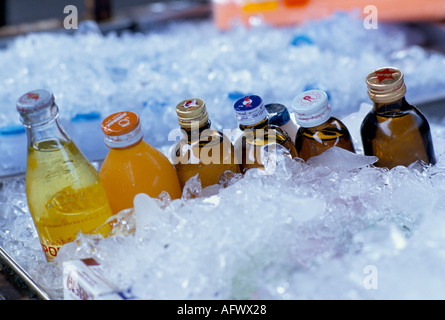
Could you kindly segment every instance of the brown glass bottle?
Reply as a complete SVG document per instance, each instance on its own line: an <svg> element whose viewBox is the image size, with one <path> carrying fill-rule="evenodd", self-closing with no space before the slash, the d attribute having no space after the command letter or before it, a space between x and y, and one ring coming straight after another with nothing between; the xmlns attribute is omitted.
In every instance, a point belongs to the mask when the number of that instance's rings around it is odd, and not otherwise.
<svg viewBox="0 0 445 320"><path fill-rule="evenodd" d="M202 188L221 183L223 178L228 178L232 175L241 172L239 163L236 158L234 148L229 138L221 132L211 128L211 122L208 117L206 110L204 101L197 99L188 99L179 103L176 108L179 123L181 127L183 134L182 138L176 142L172 149L171 157L180 182L181 188L183 188L188 180L198 174Z"/></svg>
<svg viewBox="0 0 445 320"><path fill-rule="evenodd" d="M340 120L335 117L331 116L331 110L326 93L320 90L311 90L302 93L296 96L293 101L292 106L295 112L296 120L299 125L295 140L295 146L300 158L306 161L310 158L321 154L332 147L336 146L355 153L355 149L348 129Z"/></svg>
<svg viewBox="0 0 445 320"><path fill-rule="evenodd" d="M396 68L383 68L370 73L367 78L368 94L373 102L373 108L365 117L361 126L361 136L365 155L371 155L379 158L375 165L381 167L392 168L399 165L408 166L414 162L419 161L429 164L435 164L436 161L430 128L427 120L421 112L414 106L409 104L405 98L406 88L404 83L402 71Z"/></svg>
<svg viewBox="0 0 445 320"><path fill-rule="evenodd" d="M242 135L240 135L235 143L235 148L237 157L241 158L241 169L243 173L252 168L264 168L267 153L277 152L277 148L283 147L282 151L293 159L298 156L295 146L290 138L284 130L277 126L269 124L266 110L260 97L253 95L239 99L234 106L239 123L239 127L242 131Z"/></svg>

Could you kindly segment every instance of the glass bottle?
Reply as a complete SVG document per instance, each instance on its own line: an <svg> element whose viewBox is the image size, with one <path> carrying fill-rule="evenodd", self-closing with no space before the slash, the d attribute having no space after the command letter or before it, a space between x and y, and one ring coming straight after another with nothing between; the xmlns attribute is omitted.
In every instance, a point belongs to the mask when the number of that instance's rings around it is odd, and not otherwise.
<svg viewBox="0 0 445 320"><path fill-rule="evenodd" d="M22 122L27 132L28 148L26 178L26 190L28 206L40 238L43 250L48 261L52 261L56 256L61 246L76 239L79 232L86 234L94 234L99 233L106 237L112 226L104 222L112 215L105 191L97 171L80 151L61 126L58 119L58 107L55 102L53 94L46 90L35 90L22 95L17 102L17 110L20 114Z"/></svg>
<svg viewBox="0 0 445 320"><path fill-rule="evenodd" d="M181 130L181 139L174 144L171 150L171 158L178 175L182 189L188 180L198 174L202 188L222 183L225 179L229 179L235 174L240 173L240 166L235 154L233 145L231 141L226 135L219 131L211 128L211 122L207 113L205 103L202 99L196 98L184 100L177 104L176 109L178 120Z"/></svg>
<svg viewBox="0 0 445 320"><path fill-rule="evenodd" d="M331 110L327 95L323 90L309 90L298 95L293 99L292 106L297 122L300 126L297 132L295 140L295 145L300 158L306 161L310 158L319 155L334 146L342 148L351 152L355 153L355 150L350 133L346 126L338 119L331 115Z"/></svg>
<svg viewBox="0 0 445 320"><path fill-rule="evenodd" d="M241 158L241 168L243 173L252 168L263 168L266 161L265 154L277 151L275 148L278 145L283 147L286 154L293 159L298 156L295 146L291 139L284 130L277 126L269 124L269 120L266 108L263 103L262 98L257 95L250 95L239 99L234 103L234 108L239 125L242 133L237 139L235 143L235 148L237 157Z"/></svg>
<svg viewBox="0 0 445 320"><path fill-rule="evenodd" d="M402 70L392 67L378 69L370 73L366 79L369 97L373 102L373 107L363 120L360 130L365 155L371 155L379 158L375 165L379 167L385 167L389 169L399 165L408 166L414 162L419 161L429 164L436 164L436 159L429 124L423 114L414 106L409 104L405 98L406 89Z"/></svg>
<svg viewBox="0 0 445 320"><path fill-rule="evenodd" d="M128 111L122 111L110 115L104 119L101 126L103 131L105 144L109 149L99 171L100 177L105 188L113 214L133 207L133 201L136 194L144 193L154 198L158 197L163 191L168 193L171 199L180 198L182 193L176 173L172 164L166 156L158 150L144 141L139 117L136 113Z"/></svg>
<svg viewBox="0 0 445 320"><path fill-rule="evenodd" d="M269 115L269 124L278 126L286 132L291 139L294 144L296 135L298 127L291 118L290 114L287 108L283 104L275 103L271 103L265 105L267 111Z"/></svg>

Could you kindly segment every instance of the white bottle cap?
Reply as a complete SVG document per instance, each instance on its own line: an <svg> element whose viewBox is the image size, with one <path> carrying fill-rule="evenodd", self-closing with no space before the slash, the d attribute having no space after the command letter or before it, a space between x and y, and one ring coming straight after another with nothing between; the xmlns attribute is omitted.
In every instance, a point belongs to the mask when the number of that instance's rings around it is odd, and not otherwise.
<svg viewBox="0 0 445 320"><path fill-rule="evenodd" d="M331 115L331 109L329 104L327 95L324 91L320 90L310 90L302 93L298 95L293 99L292 104L292 108L294 112L297 123L302 127L311 127L319 125L323 123L329 119Z"/></svg>
<svg viewBox="0 0 445 320"><path fill-rule="evenodd" d="M17 111L21 114L28 114L40 111L44 109L52 106L54 102L54 97L53 93L47 90L41 89L37 89L22 95L18 100L16 105Z"/></svg>

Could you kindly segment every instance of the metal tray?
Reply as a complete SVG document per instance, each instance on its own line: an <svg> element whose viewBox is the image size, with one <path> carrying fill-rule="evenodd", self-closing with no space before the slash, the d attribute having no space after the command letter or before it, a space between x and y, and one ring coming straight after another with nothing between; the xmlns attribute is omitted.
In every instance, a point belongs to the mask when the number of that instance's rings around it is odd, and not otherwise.
<svg viewBox="0 0 445 320"><path fill-rule="evenodd" d="M29 290L33 292L39 299L44 300L51 300L50 295L29 275L5 250L0 245L0 260L5 264L12 269L15 274L25 283Z"/></svg>
<svg viewBox="0 0 445 320"><path fill-rule="evenodd" d="M30 292L34 293L37 298L43 300L52 300L57 298L50 295L38 281L31 276L24 267L21 266L12 253L7 251L0 243L0 262L2 263L11 269L15 275L17 275L27 288ZM1 183L7 180L18 180L24 183L26 174L22 172L23 173L19 173L6 176L0 176L0 183ZM94 169L99 170L103 160L97 160L95 161L91 161L91 164L96 168ZM15 283L14 286L20 287L19 283Z"/></svg>
<svg viewBox="0 0 445 320"><path fill-rule="evenodd" d="M52 298L50 296L41 285L39 285L21 265L14 259L13 255L6 250L0 243L0 262L7 266L12 270L14 274L18 276L23 283L25 284L29 291L35 294L36 297L43 300L49 300ZM0 183L6 180L18 180L25 181L25 172L16 174L5 176L0 177Z"/></svg>

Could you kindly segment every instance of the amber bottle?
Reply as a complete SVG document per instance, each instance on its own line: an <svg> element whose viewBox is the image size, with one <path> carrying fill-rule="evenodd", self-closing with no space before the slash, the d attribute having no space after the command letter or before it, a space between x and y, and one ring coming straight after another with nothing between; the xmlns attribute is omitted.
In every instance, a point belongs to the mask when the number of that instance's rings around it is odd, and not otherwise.
<svg viewBox="0 0 445 320"><path fill-rule="evenodd" d="M331 110L327 95L323 90L310 90L297 95L292 102L292 107L295 114L296 120L299 126L295 140L295 145L300 158L306 161L310 158L321 154L330 148L336 146L355 153L355 150L350 133L345 124L335 117L331 115Z"/></svg>
<svg viewBox="0 0 445 320"><path fill-rule="evenodd" d="M229 177L233 174L240 173L240 167L239 162L236 158L234 148L229 138L221 132L211 128L211 122L208 115L204 101L198 98L194 98L181 101L176 107L176 111L178 116L178 121L182 130L182 138L174 144L170 157L176 170L182 189L188 180L197 175L201 183L202 188L218 184L225 178Z"/></svg>
<svg viewBox="0 0 445 320"><path fill-rule="evenodd" d="M427 119L416 107L408 103L405 98L406 88L404 81L403 72L399 69L390 67L375 70L368 75L366 79L369 97L373 102L373 107L365 117L361 125L361 136L365 155L375 156L379 158L375 165L381 167L392 168L399 165L408 166L414 162L418 161L428 164L435 164L436 161L430 128Z"/></svg>
<svg viewBox="0 0 445 320"><path fill-rule="evenodd" d="M291 139L285 131L279 127L269 123L268 113L260 96L254 95L241 98L235 102L234 107L240 128L243 132L234 143L237 157L241 159L241 169L243 173L252 168L263 168L267 160L265 157L269 154L277 152L277 146L282 149L286 155L292 158L296 158L298 154Z"/></svg>

